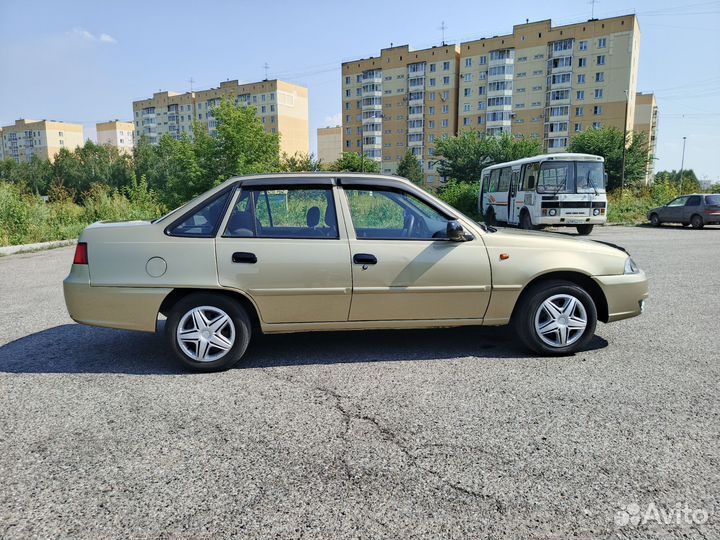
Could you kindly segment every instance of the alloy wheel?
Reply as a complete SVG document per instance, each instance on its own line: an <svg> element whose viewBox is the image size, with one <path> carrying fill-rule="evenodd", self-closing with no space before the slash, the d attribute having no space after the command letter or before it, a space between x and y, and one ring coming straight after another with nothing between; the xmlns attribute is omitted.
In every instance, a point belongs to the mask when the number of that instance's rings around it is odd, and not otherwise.
<svg viewBox="0 0 720 540"><path fill-rule="evenodd" d="M539 338L549 346L557 348L565 347L574 343L582 337L588 324L587 312L583 303L573 296L568 294L559 294L551 297L542 302L535 314L535 330Z"/></svg>
<svg viewBox="0 0 720 540"><path fill-rule="evenodd" d="M221 309L213 306L199 306L188 311L181 319L176 332L176 339L180 348L188 357L197 362L213 362L225 356L235 343L235 326L230 316Z"/></svg>

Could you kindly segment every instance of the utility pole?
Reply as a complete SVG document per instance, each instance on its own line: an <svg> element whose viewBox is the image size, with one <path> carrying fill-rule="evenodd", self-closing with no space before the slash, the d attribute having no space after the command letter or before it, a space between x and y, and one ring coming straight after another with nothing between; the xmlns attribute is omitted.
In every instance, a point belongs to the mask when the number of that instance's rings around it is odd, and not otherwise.
<svg viewBox="0 0 720 540"><path fill-rule="evenodd" d="M686 136L683 136L683 146L681 162L681 166L679 175L680 177L680 195L684 194L683 193L683 178L684 164L684 160L686 144Z"/></svg>
<svg viewBox="0 0 720 540"><path fill-rule="evenodd" d="M624 119L623 140L622 156L621 175L621 200L624 195L625 177L626 154L627 136L628 109L629 95L627 90L625 90L625 94L626 98Z"/></svg>

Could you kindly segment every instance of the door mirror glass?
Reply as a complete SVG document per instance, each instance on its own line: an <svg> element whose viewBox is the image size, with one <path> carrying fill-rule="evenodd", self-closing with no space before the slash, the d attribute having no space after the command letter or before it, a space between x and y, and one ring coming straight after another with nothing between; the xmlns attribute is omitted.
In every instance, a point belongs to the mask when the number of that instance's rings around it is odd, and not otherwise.
<svg viewBox="0 0 720 540"><path fill-rule="evenodd" d="M462 226L457 220L448 221L446 230L447 238L452 241L456 241L460 242L466 240L464 230Z"/></svg>

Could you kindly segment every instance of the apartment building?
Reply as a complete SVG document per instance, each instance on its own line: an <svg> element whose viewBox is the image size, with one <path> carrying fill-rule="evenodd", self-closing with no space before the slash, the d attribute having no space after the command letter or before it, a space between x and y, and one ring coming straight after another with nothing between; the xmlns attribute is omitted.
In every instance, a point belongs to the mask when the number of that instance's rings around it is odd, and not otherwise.
<svg viewBox="0 0 720 540"><path fill-rule="evenodd" d="M658 109L654 94L637 92L635 100L634 131L646 133L648 138L649 153L654 156L656 154L658 121ZM647 170L646 177L646 184L649 183L654 172L654 160L650 160Z"/></svg>
<svg viewBox="0 0 720 540"><path fill-rule="evenodd" d="M132 153L134 142L134 123L116 120L96 124L97 142L100 145L109 145L118 148L120 153Z"/></svg>
<svg viewBox="0 0 720 540"><path fill-rule="evenodd" d="M324 163L330 163L339 159L342 153L343 147L342 126L336 126L334 127L317 128L317 157Z"/></svg>
<svg viewBox="0 0 720 540"><path fill-rule="evenodd" d="M165 133L178 139L184 134L191 134L193 122L197 121L207 126L211 133L217 128L212 115L212 109L220 103L223 98L230 98L236 105L253 106L265 127L266 132L280 134L280 150L289 154L297 152L309 153L308 94L307 88L278 80L266 80L261 82L242 84L235 80L222 82L217 88L192 92L180 93L167 91L155 93L152 98L133 102L133 115L136 141L144 137L152 144L156 144Z"/></svg>
<svg viewBox="0 0 720 540"><path fill-rule="evenodd" d="M460 64L460 48L456 45L444 45L421 50L410 50L408 45L382 49L379 56L342 63L342 78L343 152L363 152L367 158L380 162L382 173L395 174L398 163L409 150L421 163L427 183L432 186L439 184L434 157L434 143L439 137L457 134L458 108L458 76Z"/></svg>
<svg viewBox="0 0 720 540"><path fill-rule="evenodd" d="M83 125L49 120L38 120L20 119L15 121L14 125L0 127L0 159L13 159L18 162L29 162L33 156L46 160L53 160L61 148L72 150L84 143Z"/></svg>
<svg viewBox="0 0 720 540"><path fill-rule="evenodd" d="M550 20L515 25L511 34L461 43L459 98L459 130L474 130L496 135L504 132L541 139L546 152L565 151L572 135L593 128L612 126L633 130L635 112L640 32L636 16L629 15L554 27Z"/></svg>

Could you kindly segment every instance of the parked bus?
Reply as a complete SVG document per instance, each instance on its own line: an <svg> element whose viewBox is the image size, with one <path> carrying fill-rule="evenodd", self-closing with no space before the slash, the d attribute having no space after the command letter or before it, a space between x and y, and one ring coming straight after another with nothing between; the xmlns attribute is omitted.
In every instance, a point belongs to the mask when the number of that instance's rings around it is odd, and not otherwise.
<svg viewBox="0 0 720 540"><path fill-rule="evenodd" d="M575 226L580 235L589 235L595 224L605 223L607 219L606 175L604 171L604 158L595 155L571 153L558 153L537 156L489 166L481 172L482 184L477 207L488 224L505 223L518 226L524 229L531 229L543 226Z"/></svg>

